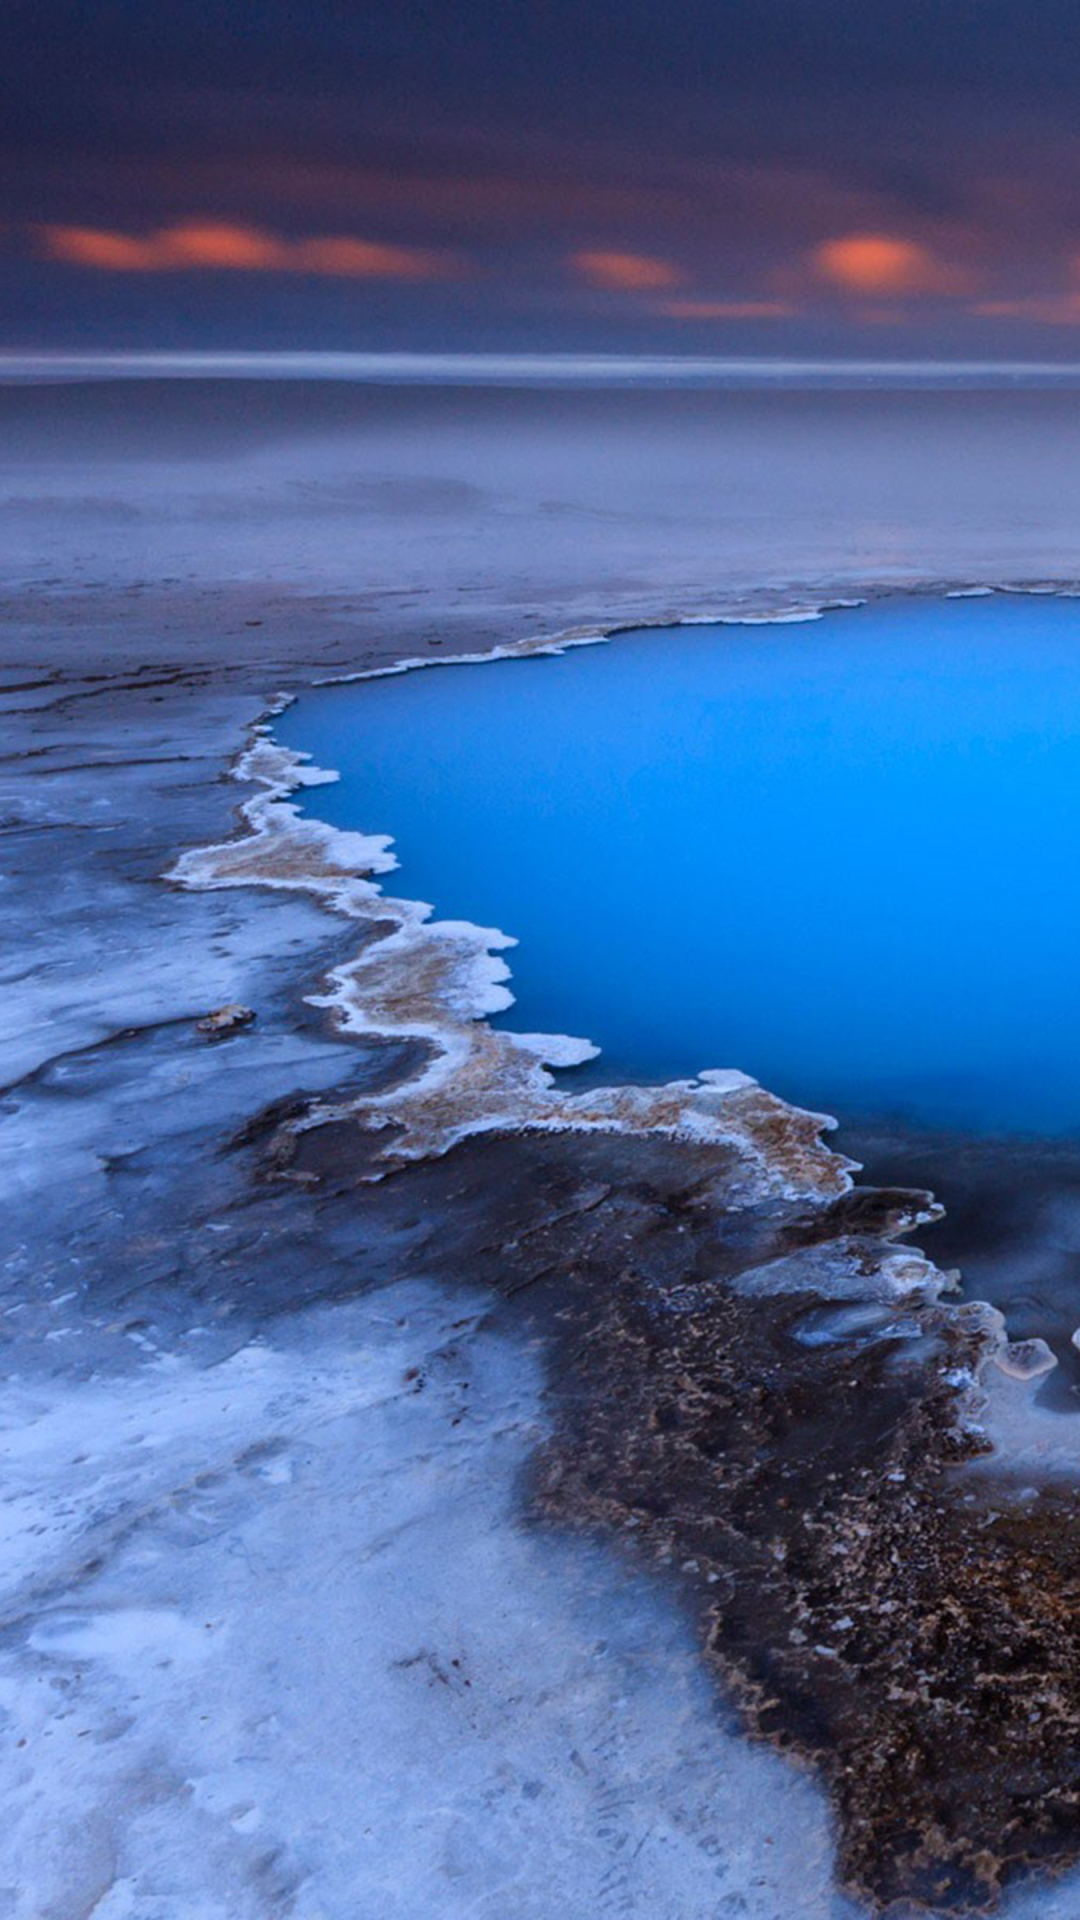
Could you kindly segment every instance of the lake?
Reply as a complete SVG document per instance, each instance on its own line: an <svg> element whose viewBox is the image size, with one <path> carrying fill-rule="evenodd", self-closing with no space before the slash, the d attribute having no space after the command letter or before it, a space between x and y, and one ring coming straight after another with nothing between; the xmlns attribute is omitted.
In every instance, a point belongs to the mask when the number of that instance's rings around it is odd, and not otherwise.
<svg viewBox="0 0 1080 1920"><path fill-rule="evenodd" d="M641 631L561 655L441 668L310 692L275 724L276 736L342 776L310 797L309 809L337 825L393 834L400 865L389 890L431 903L437 915L500 927L520 942L509 954L515 1003L505 1024L586 1036L602 1049L602 1076L656 1080L737 1065L786 1098L839 1113L891 1113L922 1126L1032 1135L1080 1134L1080 602L1048 595L901 596L798 624L687 626Z"/></svg>

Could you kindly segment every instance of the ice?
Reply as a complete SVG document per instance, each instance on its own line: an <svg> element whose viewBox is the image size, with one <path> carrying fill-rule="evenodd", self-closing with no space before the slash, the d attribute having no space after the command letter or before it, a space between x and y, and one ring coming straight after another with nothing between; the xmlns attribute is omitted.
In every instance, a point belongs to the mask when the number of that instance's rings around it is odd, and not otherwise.
<svg viewBox="0 0 1080 1920"><path fill-rule="evenodd" d="M415 1284L361 1305L320 1312L216 1367L154 1366L129 1382L53 1383L7 1438L6 1502L30 1479L60 1516L47 1582L34 1538L35 1587L11 1616L14 1542L4 1554L9 1631L0 1660L0 1698L5 1716L3 1856L12 1916L72 1913L93 1887L96 1914L252 1917L376 1914L389 1920L511 1912L537 1920L619 1904L684 1920L727 1909L767 1920L784 1911L837 1920L851 1910L830 1891L830 1832L816 1789L778 1758L748 1746L718 1720L687 1630L637 1573L521 1527L514 1486L543 1423L536 1363L504 1339L461 1339L462 1314L482 1318L483 1299L444 1298Z"/></svg>

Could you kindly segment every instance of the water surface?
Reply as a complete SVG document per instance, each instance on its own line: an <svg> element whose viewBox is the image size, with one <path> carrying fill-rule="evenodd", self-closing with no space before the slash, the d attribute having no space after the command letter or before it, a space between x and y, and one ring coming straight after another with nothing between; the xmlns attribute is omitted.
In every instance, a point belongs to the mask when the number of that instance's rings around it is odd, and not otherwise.
<svg viewBox="0 0 1080 1920"><path fill-rule="evenodd" d="M1000 594L979 599L900 598L800 625L692 627L643 632L565 655L440 670L313 692L277 723L279 737L341 772L340 784L314 795L311 809L340 825L393 833L401 865L393 890L515 935L512 1026L588 1035L611 1076L655 1079L738 1065L787 1098L844 1113L896 1113L920 1125L989 1133L1080 1134L1080 601Z"/></svg>

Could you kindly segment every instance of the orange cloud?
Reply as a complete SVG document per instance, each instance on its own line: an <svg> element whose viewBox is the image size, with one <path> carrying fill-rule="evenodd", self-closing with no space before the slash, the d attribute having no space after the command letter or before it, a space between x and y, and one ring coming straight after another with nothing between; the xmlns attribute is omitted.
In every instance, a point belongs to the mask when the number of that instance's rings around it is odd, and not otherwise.
<svg viewBox="0 0 1080 1920"><path fill-rule="evenodd" d="M46 248L51 257L63 259L73 264L115 271L140 271L146 269L146 243L119 233L72 227L55 227L43 230Z"/></svg>
<svg viewBox="0 0 1080 1920"><path fill-rule="evenodd" d="M148 270L182 269L186 267L201 267L247 271L276 269L282 264L284 243L260 229L227 223L189 221L149 236L142 243Z"/></svg>
<svg viewBox="0 0 1080 1920"><path fill-rule="evenodd" d="M651 256L615 251L578 251L571 256L571 265L580 276L592 285L605 290L622 291L654 291L682 284L683 276L670 262Z"/></svg>
<svg viewBox="0 0 1080 1920"><path fill-rule="evenodd" d="M430 251L379 244L345 236L328 236L295 243L294 256L297 270L330 276L421 279L439 277L448 269L446 257Z"/></svg>
<svg viewBox="0 0 1080 1920"><path fill-rule="evenodd" d="M781 300L756 299L721 301L723 300L673 300L660 305L658 311L666 317L689 320L706 319L758 319L788 317L798 310L791 304Z"/></svg>
<svg viewBox="0 0 1080 1920"><path fill-rule="evenodd" d="M1050 325L1080 325L1080 293L1064 293L1057 295L1024 297L983 301L973 304L969 311L981 317L1029 320Z"/></svg>
<svg viewBox="0 0 1080 1920"><path fill-rule="evenodd" d="M140 236L93 228L51 225L39 230L48 257L74 265L108 271L150 273L193 270L284 272L332 277L420 280L445 276L451 267L447 256L430 251L365 241L347 235L290 239L253 226L192 220Z"/></svg>
<svg viewBox="0 0 1080 1920"><path fill-rule="evenodd" d="M969 276L962 270L939 261L927 248L912 240L881 233L854 233L824 242L814 250L813 263L818 275L846 292L862 295L903 295L956 294L971 290Z"/></svg>

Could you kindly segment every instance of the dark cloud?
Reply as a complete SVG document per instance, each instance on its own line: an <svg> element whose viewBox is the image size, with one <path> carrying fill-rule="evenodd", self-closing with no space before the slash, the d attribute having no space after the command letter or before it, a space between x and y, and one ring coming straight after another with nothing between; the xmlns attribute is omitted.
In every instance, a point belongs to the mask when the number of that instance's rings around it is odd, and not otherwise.
<svg viewBox="0 0 1080 1920"><path fill-rule="evenodd" d="M0 284L11 338L280 342L301 333L306 344L706 345L763 350L844 348L885 326L905 350L1040 348L1055 312L1054 350L1066 350L1080 223L1073 184L1080 158L1080 11L1073 0L906 0L683 0L667 6L642 0L445 0L441 6L118 0L16 0L0 12ZM885 291L901 301L891 313L859 311L862 288L814 271L819 248L854 235L915 248L924 265ZM261 236L241 274L234 260L172 260L170 273L124 270L175 230L218 223ZM457 274L324 272L329 241L363 258L456 260ZM661 262L686 298L651 299L664 276L631 266L604 281L573 266L587 255ZM49 241L53 228L88 230L81 262Z"/></svg>

